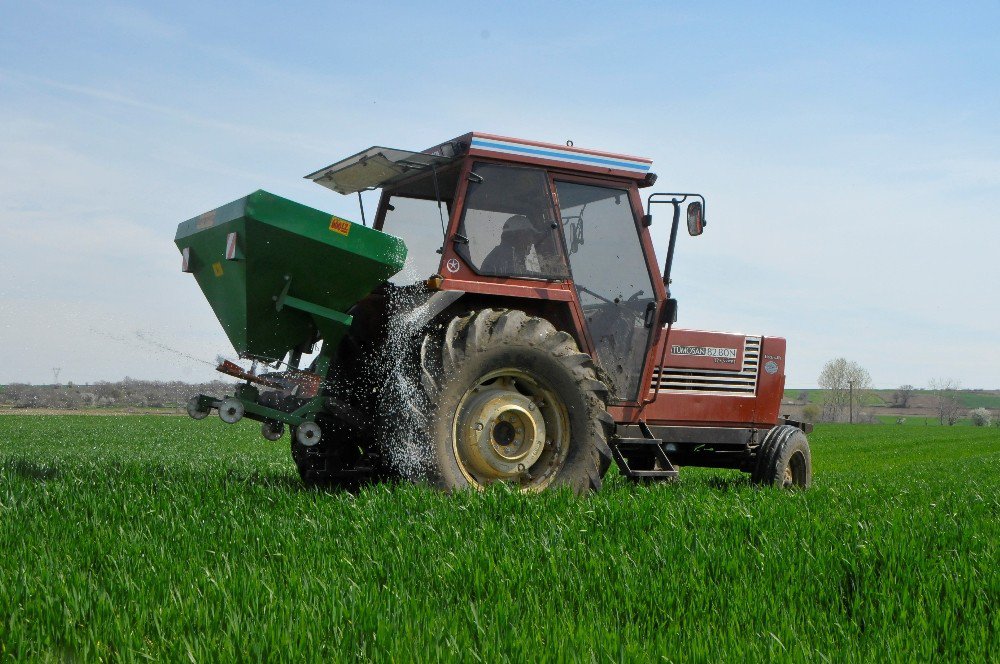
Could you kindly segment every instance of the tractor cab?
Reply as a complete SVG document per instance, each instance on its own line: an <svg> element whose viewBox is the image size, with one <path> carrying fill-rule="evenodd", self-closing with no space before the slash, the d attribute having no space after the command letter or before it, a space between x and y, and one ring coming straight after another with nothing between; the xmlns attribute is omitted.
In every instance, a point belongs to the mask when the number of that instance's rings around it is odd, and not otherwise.
<svg viewBox="0 0 1000 664"><path fill-rule="evenodd" d="M597 354L618 401L637 402L647 354L667 297L653 253L638 190L655 182L648 159L473 133L420 153L374 146L305 177L345 195L380 188L384 191L374 221L375 228L401 238L409 249L405 265L392 281L401 286L425 282L437 290L479 294L480 298L516 297L574 323L567 327L581 346Z"/></svg>

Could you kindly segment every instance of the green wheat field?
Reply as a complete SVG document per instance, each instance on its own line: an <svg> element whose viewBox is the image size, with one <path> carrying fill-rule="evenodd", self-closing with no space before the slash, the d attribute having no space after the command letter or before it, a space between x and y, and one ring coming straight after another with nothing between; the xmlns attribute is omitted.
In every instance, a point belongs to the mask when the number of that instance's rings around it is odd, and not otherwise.
<svg viewBox="0 0 1000 664"><path fill-rule="evenodd" d="M752 488L738 472L686 469L674 484L636 486L621 480L612 469L603 492L584 500L562 492L524 497L503 488L448 497L419 486L375 486L355 495L303 489L289 459L287 438L268 444L249 421L234 426L169 417L0 416L0 660L339 661L344 659L502 661L987 661L1000 650L1000 429L826 425L813 433L814 487L806 493Z"/></svg>

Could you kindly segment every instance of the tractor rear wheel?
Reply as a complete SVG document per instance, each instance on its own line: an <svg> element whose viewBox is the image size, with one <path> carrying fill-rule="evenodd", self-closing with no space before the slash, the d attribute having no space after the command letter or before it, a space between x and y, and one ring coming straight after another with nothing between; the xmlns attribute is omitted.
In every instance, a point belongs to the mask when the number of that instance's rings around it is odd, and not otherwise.
<svg viewBox="0 0 1000 664"><path fill-rule="evenodd" d="M613 433L614 421L606 410L607 386L599 380L591 356L581 353L572 337L541 318L529 316L522 311L487 309L456 317L424 337L420 351L421 381L428 409L428 445L432 451L428 478L441 489L482 488L496 482L507 482L527 491L540 491L554 485L569 485L578 493L598 490L612 457L606 440Z"/></svg>
<svg viewBox="0 0 1000 664"><path fill-rule="evenodd" d="M787 488L808 488L812 480L811 455L808 440L804 432L799 428L788 425L780 425L769 430L757 451L757 461L751 475L752 483Z"/></svg>

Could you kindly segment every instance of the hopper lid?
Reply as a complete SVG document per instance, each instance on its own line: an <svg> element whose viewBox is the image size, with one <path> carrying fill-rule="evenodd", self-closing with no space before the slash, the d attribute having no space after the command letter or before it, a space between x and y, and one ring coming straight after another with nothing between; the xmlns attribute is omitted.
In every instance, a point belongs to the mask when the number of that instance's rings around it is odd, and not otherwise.
<svg viewBox="0 0 1000 664"><path fill-rule="evenodd" d="M310 174L304 177L342 194L348 194L383 187L397 182L433 167L438 168L454 162L459 156L456 146L448 142L434 149L433 153L412 151L375 146L369 148Z"/></svg>

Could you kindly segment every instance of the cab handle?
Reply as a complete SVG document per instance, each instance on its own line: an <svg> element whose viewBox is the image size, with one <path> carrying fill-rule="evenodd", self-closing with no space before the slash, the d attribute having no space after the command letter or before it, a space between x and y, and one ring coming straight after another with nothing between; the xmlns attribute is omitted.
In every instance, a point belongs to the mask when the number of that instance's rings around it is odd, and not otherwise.
<svg viewBox="0 0 1000 664"><path fill-rule="evenodd" d="M655 314L656 312L656 305L655 301L650 301L647 305L644 314L644 324L646 328L650 328L654 325L656 318Z"/></svg>

